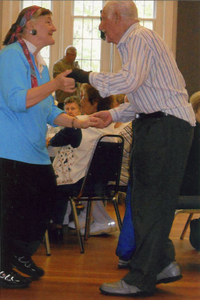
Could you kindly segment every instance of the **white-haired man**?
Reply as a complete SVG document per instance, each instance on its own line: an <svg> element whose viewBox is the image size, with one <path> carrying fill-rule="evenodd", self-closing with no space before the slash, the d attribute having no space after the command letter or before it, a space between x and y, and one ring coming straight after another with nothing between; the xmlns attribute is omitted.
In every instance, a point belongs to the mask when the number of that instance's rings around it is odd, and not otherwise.
<svg viewBox="0 0 200 300"><path fill-rule="evenodd" d="M116 44L122 60L122 69L116 73L97 73L75 70L68 76L73 76L78 82L88 82L98 90L103 98L111 94L127 94L129 102L108 111L100 112L93 115L99 118L99 127L107 126L112 122L120 121L125 122L135 119L133 131L134 145L131 155L130 177L132 212L135 233L136 247L131 260L131 270L121 281L110 283L104 283L100 288L101 292L108 295L146 295L154 293L157 284L176 281L182 277L179 267L175 260L175 253L173 244L169 237L182 179L192 139L195 118L193 110L188 101L188 95L185 89L185 82L179 70L172 54L165 42L153 31L142 27L139 23L137 9L133 1L107 1L102 11L101 22L99 28L104 33L107 42Z"/></svg>
<svg viewBox="0 0 200 300"><path fill-rule="evenodd" d="M53 68L53 76L54 78L59 74L66 70L74 69L75 67L78 68L79 68L78 61L75 61L77 54L77 50L74 46L70 45L65 49L65 54L63 58L55 62ZM81 85L77 84L77 88L75 92L73 94L71 93L67 93L60 90L57 90L55 93L55 97L58 103L58 107L62 109L63 109L64 104L64 100L69 97L73 95L80 97L80 86Z"/></svg>

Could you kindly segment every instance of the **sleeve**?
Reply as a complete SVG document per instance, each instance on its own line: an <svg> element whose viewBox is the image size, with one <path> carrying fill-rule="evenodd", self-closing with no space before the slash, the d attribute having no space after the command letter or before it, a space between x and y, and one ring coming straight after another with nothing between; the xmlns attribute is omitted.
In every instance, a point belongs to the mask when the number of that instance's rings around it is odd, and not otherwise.
<svg viewBox="0 0 200 300"><path fill-rule="evenodd" d="M63 69L61 64L58 60L58 62L54 64L53 69L53 78L54 78L58 75L63 72Z"/></svg>
<svg viewBox="0 0 200 300"><path fill-rule="evenodd" d="M110 109L109 111L111 115L112 116L113 122L129 122L135 119L136 114L131 103L125 103L113 109Z"/></svg>
<svg viewBox="0 0 200 300"><path fill-rule="evenodd" d="M26 112L26 100L27 90L31 88L31 82L30 67L24 55L18 51L14 49L6 49L4 53L1 55L0 60L1 69L0 72L0 89L8 107L12 110L16 112Z"/></svg>
<svg viewBox="0 0 200 300"><path fill-rule="evenodd" d="M54 124L54 119L62 113L64 113L66 112L56 106L54 103L54 100L52 96L50 94L52 103L51 108L51 112L48 117L47 120L47 124L49 124L54 127L55 127L59 126Z"/></svg>
<svg viewBox="0 0 200 300"><path fill-rule="evenodd" d="M107 97L113 94L125 94L134 93L146 80L149 74L153 60L153 52L148 45L141 36L133 35L125 44L123 49L119 50L122 56L122 68L119 72L115 73L101 73L91 72L89 75L89 80L90 84L96 88L100 93L102 97Z"/></svg>
<svg viewBox="0 0 200 300"><path fill-rule="evenodd" d="M70 144L73 148L77 148L80 144L82 139L82 133L81 129L67 128L63 128L50 140L50 145L54 147L60 147L65 146Z"/></svg>

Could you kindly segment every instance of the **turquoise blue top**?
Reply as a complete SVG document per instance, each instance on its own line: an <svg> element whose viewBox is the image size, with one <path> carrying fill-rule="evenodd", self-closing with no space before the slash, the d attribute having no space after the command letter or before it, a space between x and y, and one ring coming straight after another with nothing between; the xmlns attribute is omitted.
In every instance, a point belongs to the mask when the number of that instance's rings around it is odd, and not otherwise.
<svg viewBox="0 0 200 300"><path fill-rule="evenodd" d="M21 45L17 42L3 48L0 52L0 157L8 159L15 160L27 163L45 165L50 163L49 156L46 147L46 140L47 124L54 126L54 120L62 111L54 105L54 101L52 95L49 96L41 102L30 108L26 109L26 98L27 92L31 87L31 83L30 66L23 52ZM38 85L42 85L50 80L49 74L47 66L43 66L42 72L40 74L34 63ZM32 54L31 55L32 61L34 62Z"/></svg>

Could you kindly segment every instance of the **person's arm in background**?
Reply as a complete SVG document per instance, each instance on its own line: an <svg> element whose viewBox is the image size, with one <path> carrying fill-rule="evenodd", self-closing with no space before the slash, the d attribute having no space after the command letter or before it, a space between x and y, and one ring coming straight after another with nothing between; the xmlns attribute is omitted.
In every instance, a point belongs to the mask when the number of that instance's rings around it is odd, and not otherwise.
<svg viewBox="0 0 200 300"><path fill-rule="evenodd" d="M82 139L82 133L81 129L67 128L63 128L53 137L50 139L49 146L56 147L60 147L65 146L70 144L73 148L77 148L80 144Z"/></svg>
<svg viewBox="0 0 200 300"><path fill-rule="evenodd" d="M53 69L53 78L54 78L58 75L64 71L61 64L59 63L61 62L58 62L54 64Z"/></svg>

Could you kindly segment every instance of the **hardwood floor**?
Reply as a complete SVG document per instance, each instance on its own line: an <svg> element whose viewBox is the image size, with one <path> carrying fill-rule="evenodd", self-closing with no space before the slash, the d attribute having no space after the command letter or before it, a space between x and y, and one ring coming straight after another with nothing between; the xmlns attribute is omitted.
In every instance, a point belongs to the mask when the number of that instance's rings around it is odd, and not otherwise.
<svg viewBox="0 0 200 300"><path fill-rule="evenodd" d="M102 295L99 290L99 286L104 282L109 282L116 281L122 278L128 272L125 270L119 270L117 267L118 258L115 254L115 250L119 232L118 231L110 235L104 236L90 237L88 241L84 243L85 249L85 253L81 255L76 236L66 234L64 245L51 245L51 256L47 257L44 245L41 246L33 258L38 265L45 269L45 275L42 279L33 282L29 288L24 290L8 290L4 289L0 290L0 299L3 300L63 300L93 300L116 299L116 297ZM185 300L200 299L200 253L194 250L190 244L189 239L189 228L183 241L179 239L180 235L188 215L181 214L176 217L173 226L171 236L176 248L177 260L181 267L183 278L179 281L167 285L162 284L158 286L157 293L151 297L146 297L146 299L167 300ZM114 217L113 207L109 205L108 210ZM117 299L127 299L127 297L117 297ZM123 213L123 207L121 207L121 213ZM193 217L199 217L198 214ZM139 297L136 299L145 299Z"/></svg>

